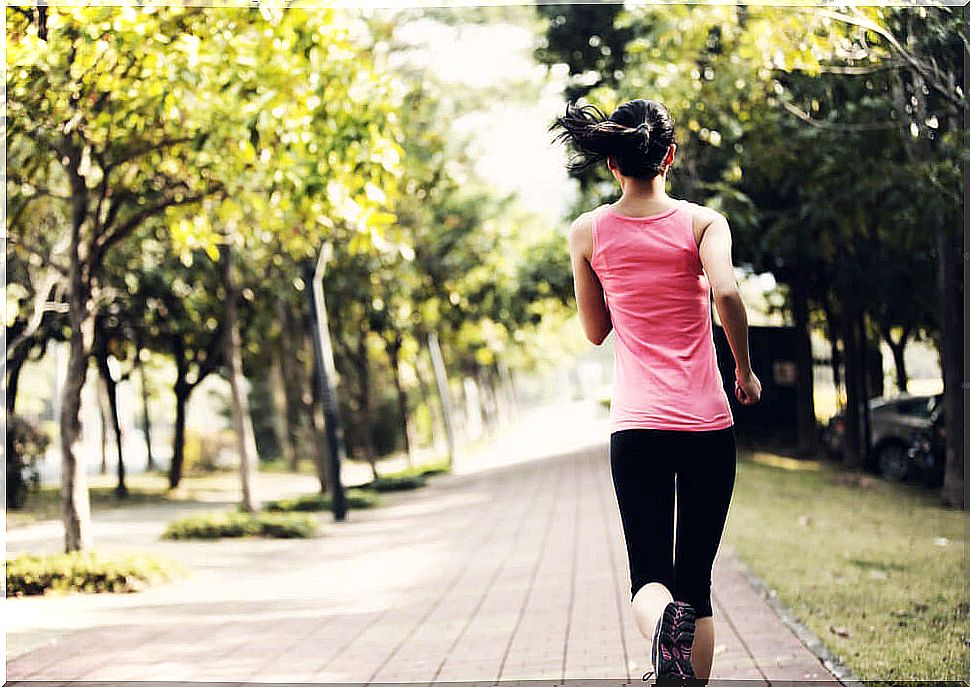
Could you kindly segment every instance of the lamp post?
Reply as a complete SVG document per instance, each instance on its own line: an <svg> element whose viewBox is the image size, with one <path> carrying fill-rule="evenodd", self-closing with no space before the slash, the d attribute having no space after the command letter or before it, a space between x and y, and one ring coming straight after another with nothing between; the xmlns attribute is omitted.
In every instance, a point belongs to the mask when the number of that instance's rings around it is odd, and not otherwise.
<svg viewBox="0 0 970 687"><path fill-rule="evenodd" d="M327 263L332 255L332 245L328 242L322 246L315 264L308 260L305 264L305 280L310 286L310 299L316 375L323 407L326 434L327 438L332 510L335 521L340 522L346 519L346 501L340 475L341 464L346 457L343 434L334 384L336 374L322 282Z"/></svg>

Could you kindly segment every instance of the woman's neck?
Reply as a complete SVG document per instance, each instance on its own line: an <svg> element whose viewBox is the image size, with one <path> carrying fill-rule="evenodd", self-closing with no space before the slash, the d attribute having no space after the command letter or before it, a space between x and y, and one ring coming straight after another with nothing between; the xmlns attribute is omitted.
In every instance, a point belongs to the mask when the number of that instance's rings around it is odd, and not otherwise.
<svg viewBox="0 0 970 687"><path fill-rule="evenodd" d="M621 180L622 202L641 203L653 203L666 199L666 174L658 174L650 180L628 177Z"/></svg>

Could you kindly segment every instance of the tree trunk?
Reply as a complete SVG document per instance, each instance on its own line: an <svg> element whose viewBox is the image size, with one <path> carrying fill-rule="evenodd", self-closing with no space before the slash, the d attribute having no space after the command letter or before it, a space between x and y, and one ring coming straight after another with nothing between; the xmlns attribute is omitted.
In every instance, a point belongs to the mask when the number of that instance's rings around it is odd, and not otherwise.
<svg viewBox="0 0 970 687"><path fill-rule="evenodd" d="M487 430L490 434L496 430L499 424L498 409L493 378L490 367L480 366L477 371L477 380L480 393L483 415Z"/></svg>
<svg viewBox="0 0 970 687"><path fill-rule="evenodd" d="M370 465L374 479L378 479L379 475L376 464L376 452L371 434L372 424L372 413L369 383L369 364L366 343L366 331L362 331L358 337L354 360L358 375L359 393L358 397L362 423L361 439L367 461Z"/></svg>
<svg viewBox="0 0 970 687"><path fill-rule="evenodd" d="M107 474L108 470L108 436L109 416L106 384L103 379L99 376L97 382L97 392L98 410L100 425L99 441L100 447L100 457L99 474L103 476Z"/></svg>
<svg viewBox="0 0 970 687"><path fill-rule="evenodd" d="M117 401L117 384L112 375L108 361L105 341L101 340L95 344L96 352L94 356L99 373L104 385L106 396L108 402L109 418L115 440L117 464L117 474L118 482L114 493L121 498L127 497L128 491L126 484L125 466L123 452L123 440Z"/></svg>
<svg viewBox="0 0 970 687"><path fill-rule="evenodd" d="M968 263L966 249L960 230L949 228L941 215L935 223L938 264L937 286L940 304L940 355L944 386L944 420L947 430L945 446L945 473L941 496L945 504L965 510L965 408L967 389L965 383L970 377L970 361L964 360L962 346L965 323L966 302L964 296ZM962 133L966 126L966 109L961 113L951 106L948 116L949 130ZM970 70L966 69L970 54L963 43L963 93L970 87ZM965 5L962 11L962 29L965 35L970 26L968 22L968 9ZM967 166L965 157L960 160L964 183L966 183ZM956 74L950 73L948 79L951 90L955 90Z"/></svg>
<svg viewBox="0 0 970 687"><path fill-rule="evenodd" d="M240 462L240 474L242 494L241 508L244 512L253 513L258 511L260 506L254 487L254 481L257 468L257 452L253 427L248 405L248 400L245 388L246 382L242 372L241 342L237 314L237 291L232 267L232 251L228 236L226 242L220 245L220 257L223 283L225 291L224 315L225 337L225 359L226 375L229 381L232 413Z"/></svg>
<svg viewBox="0 0 970 687"><path fill-rule="evenodd" d="M448 466L453 467L455 456L455 436L454 415L447 375L439 343L435 333L431 332L428 336L428 344L439 395L444 421L448 455Z"/></svg>
<svg viewBox="0 0 970 687"><path fill-rule="evenodd" d="M301 387L304 391L302 404L307 421L301 425L304 444L312 457L320 486L320 494L328 493L331 482L331 472L329 466L329 454L322 400L320 396L320 384L310 383L308 391L305 386L306 382L315 378L316 357L312 350L313 343L308 331L303 329L303 339L304 359L307 363L300 377Z"/></svg>
<svg viewBox="0 0 970 687"><path fill-rule="evenodd" d="M867 465L870 454L871 438L871 427L869 401L873 396L870 381L869 355L870 349L869 341L865 324L865 312L860 310L857 315L855 324L856 328L856 339L859 343L860 355L859 359L863 362L860 380L860 385L862 392L862 402L860 408L860 442L861 462L863 466ZM880 363L880 375L882 367Z"/></svg>
<svg viewBox="0 0 970 687"><path fill-rule="evenodd" d="M843 266L840 270L842 310L840 318L844 348L846 403L844 412L845 418L844 451L843 461L850 468L863 468L863 455L861 451L861 429L860 414L863 393L859 371L861 360L856 331L855 301L849 274L850 266Z"/></svg>
<svg viewBox="0 0 970 687"><path fill-rule="evenodd" d="M174 389L176 400L176 411L175 416L172 460L170 465L168 478L170 490L178 487L183 474L185 441L186 411L187 405L192 388L185 381L184 376L177 379Z"/></svg>
<svg viewBox="0 0 970 687"><path fill-rule="evenodd" d="M960 237L957 232L948 230L940 217L937 222L936 234L939 259L938 274L938 287L940 306L940 356L944 387L943 412L946 429L944 482L941 495L945 504L961 509L965 508L964 478L965 420L965 391L962 384L963 368L961 345L963 324L962 300L963 290L957 257L963 255ZM962 272L968 269L965 256Z"/></svg>
<svg viewBox="0 0 970 687"><path fill-rule="evenodd" d="M797 454L804 458L813 457L817 454L818 442L814 401L814 366L811 340L808 295L808 276L803 266L799 264L794 271L791 287L792 305L795 333L795 347L797 391L798 405Z"/></svg>
<svg viewBox="0 0 970 687"><path fill-rule="evenodd" d="M7 376L6 385L6 409L9 414L15 414L20 375L24 365L28 359L31 346L31 342L25 342L21 345L16 347L14 351L7 357L6 364L6 372Z"/></svg>
<svg viewBox="0 0 970 687"><path fill-rule="evenodd" d="M414 466L411 430L411 424L409 420L407 393L402 384L400 373L400 352L402 344L402 339L400 335L395 335L388 349L391 363L393 378L397 395L398 404L399 420L405 443L405 450L408 466Z"/></svg>
<svg viewBox="0 0 970 687"><path fill-rule="evenodd" d="M830 362L833 378L833 385L836 393L837 405L840 410L844 410L841 400L841 391L843 383L843 378L841 373L842 359L839 349L839 332L842 330L840 324L835 314L830 298L826 297L823 305L825 313L827 332L831 350L830 357Z"/></svg>
<svg viewBox="0 0 970 687"><path fill-rule="evenodd" d="M283 383L283 399L290 444L293 448L293 462L291 467L295 472L299 467L299 461L307 457L312 448L312 444L306 443L305 431L309 424L301 410L304 406L303 398L306 391L307 375L300 372L297 354L299 347L298 343L307 335L302 325L302 318L292 316L291 311L281 298L276 301L276 310L281 326L281 333L278 360ZM308 374L312 375L312 369Z"/></svg>
<svg viewBox="0 0 970 687"><path fill-rule="evenodd" d="M278 354L273 359L269 372L269 378L273 410L274 430L280 447L282 459L292 472L298 472L299 465L291 437L288 419L286 392L282 374L282 365Z"/></svg>
<svg viewBox="0 0 970 687"><path fill-rule="evenodd" d="M150 471L155 468L155 464L151 439L151 427L149 405L149 394L147 377L141 356L142 348L137 348L135 356L135 363L138 368L141 394L142 408L142 416L147 456L146 470Z"/></svg>
<svg viewBox="0 0 970 687"><path fill-rule="evenodd" d="M905 362L904 354L910 333L908 328L904 328L898 341L894 340L889 327L883 327L882 332L883 338L890 349L893 359L897 388L902 393L908 392L908 375Z"/></svg>
<svg viewBox="0 0 970 687"><path fill-rule="evenodd" d="M424 402L428 410L431 422L432 442L435 451L447 446L445 426L440 404L435 399L422 368L422 358L419 354L415 362L415 371L416 375Z"/></svg>
<svg viewBox="0 0 970 687"><path fill-rule="evenodd" d="M81 394L85 381L90 343L93 333L92 321L85 286L82 279L79 251L79 233L87 203L86 197L80 200L75 192L70 253L70 286L68 315L72 333L69 342L69 356L64 384L60 401L60 439L61 461L60 505L65 531L65 552L89 549L93 543L90 527L90 505L86 474L82 460L77 451L81 428L79 415Z"/></svg>
<svg viewBox="0 0 970 687"><path fill-rule="evenodd" d="M944 421L946 426L945 473L941 496L944 503L961 509L965 508L964 479L964 464L965 396L962 342L964 322L962 276L967 270L966 255L960 233L946 224L944 203L937 201L928 208L928 215L932 217L937 251L937 295L940 321L939 348L944 390ZM920 69L907 68L914 91L919 96L911 99L903 90L901 79L893 80L893 90L897 111L917 128L918 136L903 138L909 160L917 167L941 160L941 136L929 136L927 98L923 97L927 84ZM965 113L950 104L947 114L947 129L961 139L966 124ZM914 41L913 16L906 14L905 46L912 51ZM948 92L955 94L957 74L947 70L945 77ZM963 68L963 90L970 88L970 74ZM964 66L970 57L964 43L961 50ZM962 30L968 29L966 7L962 15ZM966 177L965 159L961 158L961 169ZM959 144L955 152L963 151Z"/></svg>
<svg viewBox="0 0 970 687"><path fill-rule="evenodd" d="M502 392L509 410L509 419L514 422L517 418L518 414L518 400L513 376L504 359L500 357L497 364L499 376L501 380L501 386Z"/></svg>

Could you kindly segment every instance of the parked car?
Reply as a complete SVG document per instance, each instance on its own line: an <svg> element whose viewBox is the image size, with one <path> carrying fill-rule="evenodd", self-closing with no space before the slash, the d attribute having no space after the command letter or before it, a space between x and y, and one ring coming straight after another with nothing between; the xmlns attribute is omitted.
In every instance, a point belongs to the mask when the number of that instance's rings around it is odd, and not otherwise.
<svg viewBox="0 0 970 687"><path fill-rule="evenodd" d="M942 487L946 464L945 452L946 428L943 419L943 404L938 402L930 414L930 426L914 432L907 454L909 459L910 469L906 476L915 479L931 487Z"/></svg>
<svg viewBox="0 0 970 687"><path fill-rule="evenodd" d="M915 432L929 429L934 408L942 404L942 395L914 395L907 394L892 398L878 398L870 400L870 461L866 468L875 471L889 479L904 480L910 471L910 458L908 454ZM840 413L832 418L823 432L823 443L827 451L834 456L841 455L844 440L845 428L844 416Z"/></svg>

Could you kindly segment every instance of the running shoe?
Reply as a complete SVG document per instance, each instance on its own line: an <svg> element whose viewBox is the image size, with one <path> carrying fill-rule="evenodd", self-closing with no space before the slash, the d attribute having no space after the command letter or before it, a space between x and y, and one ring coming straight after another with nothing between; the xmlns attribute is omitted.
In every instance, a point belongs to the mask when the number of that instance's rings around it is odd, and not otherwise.
<svg viewBox="0 0 970 687"><path fill-rule="evenodd" d="M689 603L680 601L671 601L665 608L654 634L651 655L654 671L643 676L646 681L649 674L655 674L657 678L671 677L676 678L691 678L695 677L691 661L691 654L695 623L695 611Z"/></svg>

